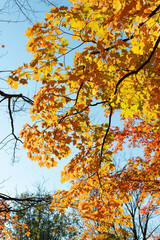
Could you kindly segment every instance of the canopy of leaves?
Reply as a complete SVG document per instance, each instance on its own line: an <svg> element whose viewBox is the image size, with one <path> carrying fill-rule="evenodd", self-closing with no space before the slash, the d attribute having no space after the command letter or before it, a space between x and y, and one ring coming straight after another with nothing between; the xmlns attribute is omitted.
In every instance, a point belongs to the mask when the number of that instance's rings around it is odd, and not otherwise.
<svg viewBox="0 0 160 240"><path fill-rule="evenodd" d="M53 167L57 165L57 161L69 156L73 148L77 149L75 155L61 173L62 182L69 181L71 185L70 191L57 191L54 195L51 209L57 206L62 213L70 206L77 208L83 217L98 221L97 229L101 232L110 227L114 222L116 227L121 222L127 226L131 224L130 217L124 214L123 204L131 200L130 192L141 188L140 199L142 203L148 196L153 203L159 206L159 192L160 182L159 178L160 160L159 142L160 130L159 94L160 66L160 27L159 23L160 13L160 0L98 0L69 0L74 5L70 8L63 6L59 8L52 8L50 12L46 13L45 22L35 24L27 30L26 34L28 38L27 51L33 55L33 61L13 71L8 80L11 88L17 88L19 84L27 84L30 79L41 82L42 86L34 97L34 103L30 111L33 124L24 126L20 136L24 138L24 146L28 151L28 156L32 161L37 161L40 166ZM124 142L130 147L144 148L144 157L128 158L128 163L116 172L113 160L114 155L123 149ZM103 109L106 119L105 123L94 123L91 118L91 111L96 111L97 106ZM121 119L124 127L112 126L112 120L113 114L118 111L121 115ZM68 62L72 59L73 52L73 63Z"/></svg>

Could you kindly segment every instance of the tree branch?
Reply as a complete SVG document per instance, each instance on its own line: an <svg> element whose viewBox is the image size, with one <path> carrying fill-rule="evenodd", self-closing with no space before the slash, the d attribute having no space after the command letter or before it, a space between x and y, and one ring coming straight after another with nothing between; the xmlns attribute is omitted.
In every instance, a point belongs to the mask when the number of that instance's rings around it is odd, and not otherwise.
<svg viewBox="0 0 160 240"><path fill-rule="evenodd" d="M31 105L33 105L34 101L29 98L25 96L22 94L12 94L6 93L0 90L0 97L2 97L2 99L0 101L1 104L4 100L7 100L8 102L8 108L10 121L11 127L11 134L10 134L0 142L1 145L9 136L13 135L14 138L13 139L9 139L8 141L4 143L3 147L9 142L13 140L15 140L15 143L13 149L13 159L15 159L15 153L17 145L18 140L19 142L23 143L21 139L20 138L16 136L15 131L13 115L15 102L19 99L22 99L22 101L27 103ZM13 110L12 107L12 99L13 101ZM2 148L2 147L0 148L1 150Z"/></svg>
<svg viewBox="0 0 160 240"><path fill-rule="evenodd" d="M143 22L139 24L138 28L142 27L148 20L150 18L154 16L160 8L160 5L158 5L158 6L155 10L151 12L146 21ZM134 34L132 34L131 37L129 37L121 40L124 42L126 42L134 38ZM108 47L103 50L108 51L116 47L118 45L114 44L113 46ZM96 51L91 52L91 54L95 54L93 55L100 53L100 51L98 50Z"/></svg>
<svg viewBox="0 0 160 240"><path fill-rule="evenodd" d="M0 197L2 200L9 201L23 202L27 201L34 202L41 202L45 200L47 200L47 198L45 197L40 198L36 197L32 197L22 198L11 197L5 194L1 193L0 192Z"/></svg>
<svg viewBox="0 0 160 240"><path fill-rule="evenodd" d="M117 92L118 87L121 83L121 82L127 78L128 77L134 74L137 74L141 69L142 71L143 67L149 63L157 48L160 42L160 36L159 36L152 51L149 56L147 60L136 70L134 70L130 72L125 75L117 82L114 94L118 93Z"/></svg>
<svg viewBox="0 0 160 240"><path fill-rule="evenodd" d="M104 137L103 140L102 144L101 149L100 155L101 157L99 165L101 166L102 159L104 146L105 145L105 141L111 126L111 119L113 111L112 107L109 103L110 108L109 121L107 129Z"/></svg>

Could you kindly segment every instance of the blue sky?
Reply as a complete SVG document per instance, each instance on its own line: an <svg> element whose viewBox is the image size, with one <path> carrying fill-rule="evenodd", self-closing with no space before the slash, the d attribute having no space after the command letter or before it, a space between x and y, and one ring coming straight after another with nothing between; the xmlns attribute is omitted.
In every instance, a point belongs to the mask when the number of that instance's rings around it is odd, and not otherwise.
<svg viewBox="0 0 160 240"><path fill-rule="evenodd" d="M41 183L46 179L46 183L45 185L48 191L53 191L60 188L67 188L70 186L67 184L61 185L60 180L60 172L65 164L61 163L57 168L52 169L40 168L37 163L31 161L26 157L26 153L23 149L17 151L18 162L13 165L11 159L13 154L11 154L13 146L9 145L9 149L0 151L0 184L0 188L0 192L12 195L19 194L27 190L33 191L35 190L35 186L38 182ZM17 23L9 23L0 21L0 70L13 70L20 66L25 62L29 62L31 58L30 54L26 52L27 37L24 34L28 27L32 25L27 22L28 21ZM8 134L10 133L10 121L7 113L5 110L6 108L1 105L0 108L0 141ZM25 122L29 120L29 116L25 113L21 113L14 116L16 129L18 133ZM33 94L38 87L34 84L29 91L27 87L21 88L18 91L23 93L28 96L33 96ZM10 90L7 85L4 81L0 80L0 89L5 92L9 92ZM43 11L38 15L40 19L44 20L45 12L43 7ZM0 14L0 20L8 17L7 14L5 17ZM15 15L11 16L10 17L16 19L17 17L16 12ZM1 48L2 45L5 45L5 48ZM7 74L4 74L3 77L7 76ZM18 18L21 20L23 17Z"/></svg>

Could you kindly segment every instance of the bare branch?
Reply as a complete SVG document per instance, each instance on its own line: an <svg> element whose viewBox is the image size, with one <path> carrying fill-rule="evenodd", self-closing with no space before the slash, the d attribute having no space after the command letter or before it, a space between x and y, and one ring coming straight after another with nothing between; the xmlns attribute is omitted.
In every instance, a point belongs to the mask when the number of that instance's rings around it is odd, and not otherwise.
<svg viewBox="0 0 160 240"><path fill-rule="evenodd" d="M12 197L8 195L1 193L0 194L1 204L0 208L0 212L6 212L4 213L11 212L20 212L24 211L38 203L51 203L51 197L49 195L38 197L20 197ZM10 202L12 203L15 202L17 204L21 204L23 206L24 203L24 208L20 209L20 210L12 208L14 207L7 204ZM27 208L26 205L27 201L29 204L29 205Z"/></svg>
<svg viewBox="0 0 160 240"><path fill-rule="evenodd" d="M20 143L24 143L18 138L17 138L16 134L15 136L14 127L13 118L11 108L11 98L8 98L8 106L9 114L11 122L12 134L16 140L22 142Z"/></svg>
<svg viewBox="0 0 160 240"><path fill-rule="evenodd" d="M45 200L47 200L47 198L45 197L42 198L34 197L20 198L12 197L2 193L0 193L0 197L2 200L9 201L23 202L27 201L32 202L41 202Z"/></svg>
<svg viewBox="0 0 160 240"><path fill-rule="evenodd" d="M14 126L14 122L12 114L11 105L11 100L15 98L16 99L15 101L19 100L17 99L22 99L23 101L29 103L27 104L33 105L33 100L32 100L29 98L21 94L9 94L2 91L0 91L0 96L2 96L3 97L1 101L0 102L0 103L5 100L7 99L8 101L8 107L9 115L11 123L12 134L16 140L16 142L14 148L14 152L15 154L16 144L17 146L17 141L21 141L19 142L23 143L15 134Z"/></svg>

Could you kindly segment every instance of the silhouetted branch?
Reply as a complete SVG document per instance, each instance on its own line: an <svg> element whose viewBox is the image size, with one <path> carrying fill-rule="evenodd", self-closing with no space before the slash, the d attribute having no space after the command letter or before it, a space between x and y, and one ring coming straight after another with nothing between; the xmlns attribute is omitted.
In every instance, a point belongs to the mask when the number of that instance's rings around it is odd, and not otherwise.
<svg viewBox="0 0 160 240"><path fill-rule="evenodd" d="M160 37L158 37L158 38L153 49L148 58L137 70L134 70L130 72L125 75L117 82L114 94L118 93L117 92L118 87L122 82L124 80L128 77L132 75L136 74L141 70L143 69L145 65L147 65L150 61L156 50L160 42Z"/></svg>

